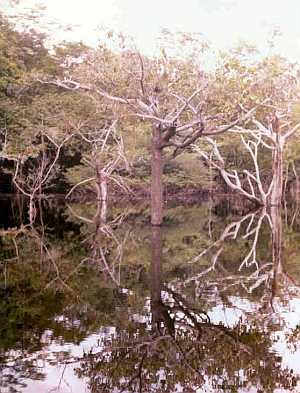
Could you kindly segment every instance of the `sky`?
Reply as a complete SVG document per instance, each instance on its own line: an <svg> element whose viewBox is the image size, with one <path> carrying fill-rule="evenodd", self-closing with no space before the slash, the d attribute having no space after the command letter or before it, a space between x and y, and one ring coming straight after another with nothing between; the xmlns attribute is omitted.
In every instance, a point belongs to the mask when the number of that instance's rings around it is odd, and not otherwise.
<svg viewBox="0 0 300 393"><path fill-rule="evenodd" d="M267 50L269 40L274 29L279 29L281 35L276 38L276 51L292 60L300 61L300 0L157 0L20 0L20 5L9 9L11 13L38 3L46 7L46 14L48 19L55 20L62 24L73 24L73 30L67 33L58 28L55 33L59 39L80 40L92 45L97 44L99 37L99 27L105 27L121 31L134 37L138 47L144 52L151 53L155 46L157 37L162 28L166 28L172 31L196 32L202 34L216 49L227 49L236 45L240 41L246 41L263 50ZM0 0L0 10L9 11L8 0Z"/></svg>

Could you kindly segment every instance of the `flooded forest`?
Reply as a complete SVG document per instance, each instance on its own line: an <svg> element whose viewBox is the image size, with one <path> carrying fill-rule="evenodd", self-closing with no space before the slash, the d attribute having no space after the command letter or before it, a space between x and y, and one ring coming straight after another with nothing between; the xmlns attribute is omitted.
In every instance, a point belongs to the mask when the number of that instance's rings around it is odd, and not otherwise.
<svg viewBox="0 0 300 393"><path fill-rule="evenodd" d="M51 42L47 36L32 28L23 30L0 12L0 393L105 393L194 392L263 393L300 392L300 102L300 65L270 51L266 54L245 43L220 53L197 34L162 32L156 54L150 56L140 52L129 37L113 31L104 31L97 47L90 47L80 42Z"/></svg>

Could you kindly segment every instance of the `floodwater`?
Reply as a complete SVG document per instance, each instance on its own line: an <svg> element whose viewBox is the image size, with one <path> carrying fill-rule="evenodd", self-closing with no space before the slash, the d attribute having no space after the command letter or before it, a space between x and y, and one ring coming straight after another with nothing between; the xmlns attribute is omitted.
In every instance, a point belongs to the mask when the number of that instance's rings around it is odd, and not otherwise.
<svg viewBox="0 0 300 393"><path fill-rule="evenodd" d="M160 228L149 226L149 208L145 203L132 206L110 206L106 215L95 203L68 204L58 198L39 202L36 223L28 226L25 201L12 198L0 200L2 214L0 228L0 393L58 393L180 392L300 392L300 216L298 206L291 205L278 209L251 211L232 200L213 200L190 206L167 206L164 226Z"/></svg>

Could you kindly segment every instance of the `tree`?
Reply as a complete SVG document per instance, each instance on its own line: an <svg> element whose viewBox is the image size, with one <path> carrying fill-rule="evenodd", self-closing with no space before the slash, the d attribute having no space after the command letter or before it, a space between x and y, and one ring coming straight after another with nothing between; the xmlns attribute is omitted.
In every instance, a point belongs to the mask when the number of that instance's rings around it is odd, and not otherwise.
<svg viewBox="0 0 300 393"><path fill-rule="evenodd" d="M219 171L226 184L232 189L259 205L279 206L282 202L284 171L284 150L288 140L300 129L300 123L293 124L289 121L282 122L277 114L268 127L254 117L249 121L251 124L248 128L243 128L236 125L231 132L240 134L242 143L252 160L254 171L252 174L248 169L226 169L224 159L221 154L216 141L211 138L206 138L206 140L212 147L212 154L209 154L196 145L195 149L205 161ZM259 162L259 153L264 154L271 150L272 165L271 171L272 177L267 185L263 184ZM280 117L286 117L284 114ZM252 129L251 125L255 125Z"/></svg>
<svg viewBox="0 0 300 393"><path fill-rule="evenodd" d="M93 182L95 186L97 197L97 199L101 205L103 220L104 221L107 214L108 184L110 182L116 183L118 187L128 190L124 184L123 179L114 174L122 163L128 170L129 165L125 156L123 139L121 135L117 133L117 119L112 122L113 123L105 128L90 130L77 130L77 136L89 147L84 155L82 151L82 164L86 165L93 171L93 176L83 179L73 186L66 196L67 199L77 187L85 184Z"/></svg>
<svg viewBox="0 0 300 393"><path fill-rule="evenodd" d="M21 157L15 157L5 156L5 148L4 151L4 156L16 161L15 172L13 178L13 182L19 192L28 197L29 197L29 223L32 225L36 217L35 200L37 196L41 197L44 189L51 181L55 167L60 157L62 148L72 138L72 134L61 141L56 141L48 135L41 133L42 144L45 146L36 159L37 163L31 170L27 171L27 176L24 177L20 168L22 161ZM52 156L52 152L48 150L44 141L45 139L53 145L55 153Z"/></svg>
<svg viewBox="0 0 300 393"><path fill-rule="evenodd" d="M284 174L284 166L285 152L289 141L293 138L300 127L299 116L296 111L299 99L298 67L284 59L276 56L270 56L258 61L250 61L249 57L241 58L241 47L238 53L231 57L225 57L225 64L221 65L217 72L221 92L219 99L224 100L233 108L226 98L226 93L237 97L240 108L247 114L246 108L252 107L255 101L260 103L255 112L253 112L243 126L235 125L229 132L233 140L223 140L222 145L211 138L205 140L212 148L207 150L195 144L195 149L206 162L214 167L221 175L227 186L259 205L280 205L282 201ZM238 167L227 159L228 152L231 142L237 138L241 141L237 154L242 157L247 153L251 163L239 161ZM267 170L268 176L262 174Z"/></svg>
<svg viewBox="0 0 300 393"><path fill-rule="evenodd" d="M43 98L48 95L46 90L32 80L31 73L42 69L50 74L58 69L56 61L49 53L44 44L45 36L33 30L19 33L0 13L0 91L1 107L0 114L1 172L9 172L15 187L27 196L31 195L29 213L31 224L34 219L34 200L37 193L42 193L42 186L49 181L53 169L58 160L62 148L45 130L45 119L42 114L43 110ZM20 185L28 174L28 184ZM26 173L20 173L21 165ZM52 166L52 158L54 161Z"/></svg>
<svg viewBox="0 0 300 393"><path fill-rule="evenodd" d="M163 218L163 184L162 177L166 156L175 157L190 146L199 138L206 136L214 136L224 133L247 118L254 110L253 108L245 115L239 110L229 113L213 105L214 99L211 95L215 81L212 75L201 70L199 63L194 58L178 59L167 54L166 48L161 48L161 55L155 58L147 58L134 49L126 47L118 52L113 52L105 46L101 46L96 50L89 50L81 59L80 64L71 72L67 71L63 79L39 78L42 83L50 84L67 90L84 92L100 102L109 102L113 107L117 105L121 118L134 117L135 121L146 122L150 125L151 131L151 224L161 226ZM182 47L183 53L187 51L187 38Z"/></svg>

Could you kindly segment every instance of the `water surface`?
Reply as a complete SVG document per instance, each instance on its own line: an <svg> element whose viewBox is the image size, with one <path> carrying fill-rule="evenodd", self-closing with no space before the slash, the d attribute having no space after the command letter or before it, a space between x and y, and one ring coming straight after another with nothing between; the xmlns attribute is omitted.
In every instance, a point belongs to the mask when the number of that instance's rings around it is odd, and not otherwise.
<svg viewBox="0 0 300 393"><path fill-rule="evenodd" d="M217 200L191 206L168 206L165 223L161 229L149 226L149 210L146 204L131 206L110 206L106 220L95 203L67 205L63 200L51 199L41 202L35 226L27 225L26 201L13 199L0 200L3 214L0 233L0 392L42 393L47 392L264 392L300 392L300 221L297 206L289 206L285 209L260 210L253 212L233 201Z"/></svg>

